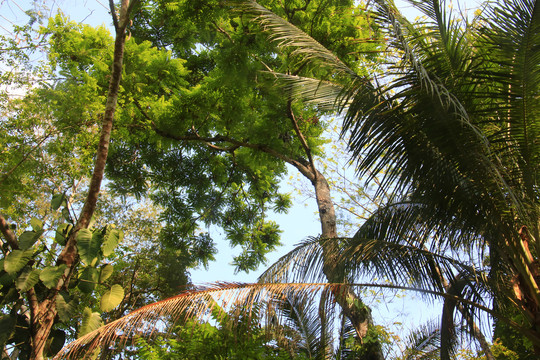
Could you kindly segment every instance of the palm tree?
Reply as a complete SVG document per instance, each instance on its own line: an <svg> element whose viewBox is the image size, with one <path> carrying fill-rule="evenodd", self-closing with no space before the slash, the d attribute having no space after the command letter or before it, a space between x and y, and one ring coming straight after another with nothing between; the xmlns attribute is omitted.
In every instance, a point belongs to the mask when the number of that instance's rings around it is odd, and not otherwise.
<svg viewBox="0 0 540 360"><path fill-rule="evenodd" d="M447 273L446 284L438 276L440 265L416 269L432 275L440 288L460 297L479 300L482 291L493 299L492 308L499 312L520 314L520 330L533 342L535 355L540 355L540 302L538 256L540 248L540 191L539 187L540 133L540 4L533 0L487 3L474 23L464 27L448 12L444 1L421 2L418 6L430 20L421 28L413 26L395 12L393 7L383 2L378 4L380 26L389 30L389 48L398 56L388 68L389 74L384 84L373 79L367 86L361 83L348 91L349 106L344 125L352 134L350 145L361 176L382 169L387 170L382 188L393 193L395 197L358 231L348 250L354 263L374 264L377 260L368 244L380 242L379 249L391 246L414 247L413 254L427 250L434 254L464 259L469 254L473 270ZM453 305L446 303L447 319L452 319ZM472 316L473 307L465 310L466 318ZM383 269L393 265L389 262L378 265ZM362 260L371 255L374 260Z"/></svg>
<svg viewBox="0 0 540 360"><path fill-rule="evenodd" d="M453 12L448 12L446 1L423 1L414 3L425 15L425 23L413 25L399 13L391 1L376 0L373 16L387 36L388 63L383 66L383 75L358 75L322 46L297 29L249 0L238 4L271 32L272 38L291 50L290 57L312 66L326 66L335 74L324 81L281 74L273 74L290 93L324 106L337 106L346 112L344 126L351 134L350 146L360 175L369 181L372 174L385 173L379 191L393 194L390 200L367 220L352 239L325 238L308 241L276 263L262 277L263 282L308 281L320 278L329 252L340 262L333 270L351 283L359 278L374 285L373 278L383 276L392 282L389 287L414 290L444 299L441 324L441 358L450 359L452 340L455 336L454 319L459 317L488 353L489 348L476 324L480 309L494 318L497 328L516 332L533 344L529 357L540 357L540 301L538 257L540 250L540 188L538 183L540 151L540 4L533 0L504 1L486 4L470 24L459 20ZM303 291L314 286L332 289L338 295L340 284L276 284L250 286L260 301L263 293L277 294L292 290ZM132 327L135 317L121 327L88 335L94 343ZM142 324L157 310L138 312ZM162 302L161 309L170 307Z"/></svg>
<svg viewBox="0 0 540 360"><path fill-rule="evenodd" d="M344 126L351 134L350 146L360 177L371 180L374 174L385 173L379 191L393 194L391 200L362 225L351 241L332 241L348 276L383 275L398 284L414 284L417 288L447 294L442 319L442 358L448 358L454 314L457 310L481 343L485 342L474 322L475 310L484 307L496 315L497 326L509 324L532 342L536 356L540 355L540 300L538 258L540 247L540 197L539 186L540 133L540 5L534 0L501 1L485 4L472 23L459 20L443 0L413 2L425 16L424 23L413 25L399 13L391 1L375 1L374 16L381 29L386 32L389 61L383 68L384 74L367 76L356 74L318 44L251 2L244 2L244 8L251 12L282 46L290 48L297 59L333 69L332 83L275 74L287 90L320 104L337 104L346 112ZM312 260L322 250L312 250L321 244L314 244L303 251L299 249L269 270L263 278L268 281L288 280L283 269L309 254L310 263L320 267L321 263ZM308 269L291 272L301 279L308 274L318 274ZM514 320L504 316L511 313Z"/></svg>

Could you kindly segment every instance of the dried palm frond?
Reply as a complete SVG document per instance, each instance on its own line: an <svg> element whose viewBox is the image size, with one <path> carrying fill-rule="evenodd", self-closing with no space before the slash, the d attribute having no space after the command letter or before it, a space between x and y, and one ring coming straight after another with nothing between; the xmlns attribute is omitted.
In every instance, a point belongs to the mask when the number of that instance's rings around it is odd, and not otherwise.
<svg viewBox="0 0 540 360"><path fill-rule="evenodd" d="M74 341L67 345L56 355L55 359L84 359L89 357L101 348L122 348L138 336L151 337L169 330L175 322L181 319L191 318L203 321L210 318L212 310L219 308L225 311L229 309L241 309L251 316L252 308L257 307L261 314L266 313L263 318L267 326L275 326L283 323L296 324L300 328L306 319L295 318L299 313L291 315L291 306L320 301L324 312L330 316L337 313L330 307L335 306L334 296L349 287L372 287L411 290L428 293L476 307L491 314L521 330L517 324L484 306L448 293L387 284L284 283L280 284L274 283L270 284L218 282L186 291L174 297L145 306L119 319L101 327ZM318 347L333 343L330 337L333 331L317 329L312 320L307 322L312 328L308 333L324 332L327 337L324 343L318 343ZM332 324L333 319L326 319L327 324Z"/></svg>
<svg viewBox="0 0 540 360"><path fill-rule="evenodd" d="M150 337L154 334L161 333L181 318L193 318L201 320L208 320L212 311L218 305L225 310L240 304L249 314L255 304L265 304L274 314L277 303L281 302L293 292L297 296L309 297L317 295L321 290L327 288L332 289L337 288L341 285L323 284L254 284L220 282L186 291L174 297L145 306L82 337L67 345L63 350L59 352L55 359L82 359L91 354L99 348L116 346L121 347L127 345L127 341L133 341L136 335Z"/></svg>

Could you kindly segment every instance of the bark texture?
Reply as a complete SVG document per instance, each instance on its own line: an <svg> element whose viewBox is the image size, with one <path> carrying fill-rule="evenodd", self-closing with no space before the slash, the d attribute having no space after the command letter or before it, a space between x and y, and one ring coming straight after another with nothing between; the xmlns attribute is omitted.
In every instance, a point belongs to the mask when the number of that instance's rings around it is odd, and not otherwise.
<svg viewBox="0 0 540 360"><path fill-rule="evenodd" d="M373 321L370 309L364 304L362 300L354 291L351 287L344 286L339 291L334 293L336 301L342 309L345 315L351 322L361 342L367 335L369 330L373 325ZM337 231L335 209L332 200L329 184L323 175L316 170L315 175L311 181L314 187L321 225L321 238L324 240L338 238ZM340 269L339 253L333 245L327 241L323 241L323 256L324 258L323 271L329 283L346 283L347 279ZM365 359L384 360L382 349L379 342L369 345L374 348L368 350Z"/></svg>

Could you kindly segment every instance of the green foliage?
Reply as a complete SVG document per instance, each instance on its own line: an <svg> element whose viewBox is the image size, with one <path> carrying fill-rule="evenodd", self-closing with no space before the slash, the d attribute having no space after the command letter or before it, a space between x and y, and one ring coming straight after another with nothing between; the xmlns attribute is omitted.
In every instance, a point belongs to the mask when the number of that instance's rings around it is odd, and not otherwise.
<svg viewBox="0 0 540 360"><path fill-rule="evenodd" d="M341 87L341 91L319 92L325 74L316 74L314 81L292 76L288 70L274 76L286 83L285 89L305 97L312 103L326 104L332 100L346 110L345 129L351 133L349 144L360 175L367 181L374 180L378 186L376 197L384 195L388 201L362 225L353 239L333 248L351 278L388 278L395 283L465 298L458 307L446 298L442 327L441 359L451 358L455 314L459 310L463 322L468 322L485 303L484 297L493 297L495 302L510 309L492 315L503 318L519 308L518 323L523 335L534 341L538 353L539 343L537 314L540 301L537 278L539 243L538 161L540 152L538 145L539 102L534 101L539 86L538 47L529 45L540 40L538 8L536 1L489 2L471 23L455 12L448 10L448 1L415 2L416 7L425 15L425 22L414 24L402 16L391 1L374 1L374 18L386 40L385 49L390 57L383 73L366 75L347 67L312 39L249 1L242 7L271 31L270 37L276 40L292 59L309 67L324 66L334 76L332 85ZM276 265L273 273L282 274L290 267L299 277L323 266L325 248L323 244L314 256L314 247L307 246ZM294 260L309 258L310 269L299 268ZM509 283L509 275L516 279Z"/></svg>
<svg viewBox="0 0 540 360"><path fill-rule="evenodd" d="M55 247L60 243L65 243L65 239L73 228L72 224L60 224L55 230L49 229L49 224L32 217L29 225L33 230L26 230L22 227L18 242L23 250L4 251L0 257L1 268L0 272L1 326L3 330L2 345L9 344L18 348L24 358L30 350L30 328L26 323L26 307L22 306L32 291L37 300L45 298L66 274L66 264L53 265L59 250ZM76 335L70 324L76 325L80 318L81 323L79 334L85 333L94 329L102 324L101 314L89 308L83 311L82 304L100 308L104 312L111 311L119 305L124 297L124 291L121 285L115 284L111 286L106 283L113 273L113 267L109 264L102 264L115 250L122 238L122 232L109 225L101 229L81 229L78 235L82 263L78 275L74 277L67 287L56 296L55 302L58 313L58 317L47 341L46 352L52 356L61 348L67 338L73 339ZM64 201L58 202L58 197L53 197L52 208L57 207L56 215L60 215L69 205ZM63 205L65 209L61 209L55 205Z"/></svg>
<svg viewBox="0 0 540 360"><path fill-rule="evenodd" d="M64 264L59 266L50 266L42 269L39 275L39 278L43 283L46 287L50 289L56 286L59 280L64 274L66 267Z"/></svg>
<svg viewBox="0 0 540 360"><path fill-rule="evenodd" d="M63 207L67 206L67 201L64 194L54 194L51 201L51 206L52 210L56 211L57 210L61 207Z"/></svg>
<svg viewBox="0 0 540 360"><path fill-rule="evenodd" d="M26 250L32 247L35 243L40 237L43 233L44 231L40 229L41 230L26 231L19 236L19 245L22 250Z"/></svg>
<svg viewBox="0 0 540 360"><path fill-rule="evenodd" d="M98 210L94 225L86 229L77 229L77 267L67 275L65 265L56 262L76 222L77 205L86 190L84 185L92 170L109 81L113 39L104 27L95 28L70 21L60 13L39 30L40 42L47 60L39 70L43 76L21 98L2 105L0 145L0 185L2 214L9 219L31 219L31 229L17 228L19 249L4 249L0 277L3 311L24 312L17 301L28 301L28 291L33 289L42 300L64 275L72 277L63 292L55 298L59 314L49 341L49 352L54 354L62 337L72 338L89 331L99 324L98 318L118 316L133 306L173 294L188 282L188 269L207 265L217 252L209 228L221 227L240 252L233 260L239 271L255 270L280 243L279 225L267 220L269 211L286 212L291 203L290 197L279 192L278 184L286 170L285 163L322 153L323 110L300 102L290 103L279 90L267 89L267 81L260 71L269 67L301 74L329 75L315 68L308 68L278 53L254 25L219 1L144 1L138 6L131 31L133 38L126 43L123 72L106 176L111 190L107 195L116 199ZM351 66L359 64L359 56L354 55L363 45L347 47L342 40L373 32L351 1L341 1L329 7L322 1L313 1L306 9L295 8L294 1L287 1L284 11L289 18L347 58ZM122 244L123 234L102 218L119 203L148 198L156 210L152 215L152 225L138 225L134 219L117 224L119 229L132 231L129 245ZM12 47L0 56L26 63L26 54L6 39L1 39ZM30 43L31 33L28 29L20 29ZM295 132L295 126L303 133L305 144ZM50 204L42 196L55 193ZM100 316L97 309L111 313ZM10 335L9 341L16 344L15 337ZM82 312L82 326L77 325Z"/></svg>
<svg viewBox="0 0 540 360"><path fill-rule="evenodd" d="M114 268L111 264L103 264L100 269L99 282L102 283L103 283L113 274Z"/></svg>
<svg viewBox="0 0 540 360"><path fill-rule="evenodd" d="M83 293L88 294L92 293L96 287L99 279L99 270L92 266L88 266L83 269L78 279L78 286L77 284L78 289L82 291Z"/></svg>
<svg viewBox="0 0 540 360"><path fill-rule="evenodd" d="M531 360L537 357L534 351L532 342L523 336L514 329L500 321L496 321L495 323L493 335L494 339L493 344L493 348L494 355L497 355L497 359L507 360L520 359ZM507 314L511 314L514 321L523 322L523 316L514 310L509 310Z"/></svg>
<svg viewBox="0 0 540 360"><path fill-rule="evenodd" d="M177 360L206 359L295 359L301 360L309 358L301 353L293 353L275 345L271 339L270 335L265 329L260 327L259 313L255 310L249 315L240 311L233 310L229 313L224 313L219 307L212 312L212 318L216 325L189 320L182 325L175 328L172 338L159 337L153 341L140 338L136 341L136 352L135 359L148 360L160 360L173 359Z"/></svg>
<svg viewBox="0 0 540 360"><path fill-rule="evenodd" d="M67 236L70 232L72 230L73 226L69 224L64 223L59 225L56 231L55 236L55 242L59 245L63 246L66 244Z"/></svg>
<svg viewBox="0 0 540 360"><path fill-rule="evenodd" d="M97 263L103 239L101 234L97 231L92 232L91 230L87 229L81 229L77 234L77 246L79 255L84 264L88 266L88 265L93 266Z"/></svg>
<svg viewBox="0 0 540 360"><path fill-rule="evenodd" d="M117 307L121 303L124 298L124 290L122 286L116 284L111 287L111 289L105 292L101 297L100 305L100 309L105 312L110 311Z"/></svg>
<svg viewBox="0 0 540 360"><path fill-rule="evenodd" d="M9 315L2 314L0 317L0 346L5 346L5 345L12 335L14 331L16 323L16 317Z"/></svg>
<svg viewBox="0 0 540 360"><path fill-rule="evenodd" d="M13 275L20 271L32 258L34 254L34 249L29 249L27 250L14 250L9 253L3 260L4 269L9 275Z"/></svg>
<svg viewBox="0 0 540 360"><path fill-rule="evenodd" d="M15 284L17 289L22 292L25 292L34 287L38 282L41 278L41 270L28 268L27 270L22 273L16 280Z"/></svg>
<svg viewBox="0 0 540 360"><path fill-rule="evenodd" d="M103 238L103 242L101 248L103 256L106 257L110 256L116 248L123 240L123 232L116 230L113 225L105 227L103 235L102 233Z"/></svg>
<svg viewBox="0 0 540 360"><path fill-rule="evenodd" d="M69 299L69 294L63 293L65 292L60 292L56 299L56 305L60 321L67 323L76 315L77 306L77 299L74 299L68 302L67 299Z"/></svg>
<svg viewBox="0 0 540 360"><path fill-rule="evenodd" d="M44 351L46 356L53 356L55 355L61 350L65 343L66 337L66 333L62 330L56 329L52 331L50 336L48 340Z"/></svg>
<svg viewBox="0 0 540 360"><path fill-rule="evenodd" d="M150 43L156 47L171 49L172 60L158 63L167 65L154 77L145 73L154 73L157 64L139 63L133 72L128 70L139 57L128 54L126 58L126 74L149 77L149 81L126 79L125 107L120 122L126 126L119 141L112 143L108 174L116 191L138 197L149 193L152 200L163 208L162 219L168 223L163 230L189 242L202 226L217 225L223 227L232 246L239 246L242 252L233 259L238 271L254 270L279 243L266 218L269 210L284 212L291 205L287 197L279 192L277 184L285 171L284 162L308 157L291 123L289 108L296 114L298 125L312 154L321 154L323 141L320 137L324 124L318 121L323 112L300 102L290 104L279 90L270 88L261 71L272 68L299 74L315 74L316 68L305 69L277 52L275 46L267 41L261 31L239 13L232 12L217 1L144 1L140 6L133 21L132 34L140 49ZM330 5L314 0L304 9L287 0L284 11L290 19L326 44L336 46L357 68L364 56L358 50L372 49L378 45L355 43L345 47L344 39L377 34L358 8L349 0ZM170 72L174 64L184 72ZM275 3L268 3L277 9L284 10ZM140 89L140 83L145 83L145 92ZM334 33L339 28L342 32Z"/></svg>
<svg viewBox="0 0 540 360"><path fill-rule="evenodd" d="M86 307L83 312L81 325L78 332L78 338L98 328L104 324L101 318L100 313L96 312L92 312L91 308Z"/></svg>
<svg viewBox="0 0 540 360"><path fill-rule="evenodd" d="M533 359L535 355L529 354L524 356L524 349L518 350L516 346L517 351L513 351L504 346L501 342L500 339L496 339L493 343L492 348L493 355L498 359L503 360L511 360L526 359L528 358ZM513 346L517 345L516 342L509 342Z"/></svg>

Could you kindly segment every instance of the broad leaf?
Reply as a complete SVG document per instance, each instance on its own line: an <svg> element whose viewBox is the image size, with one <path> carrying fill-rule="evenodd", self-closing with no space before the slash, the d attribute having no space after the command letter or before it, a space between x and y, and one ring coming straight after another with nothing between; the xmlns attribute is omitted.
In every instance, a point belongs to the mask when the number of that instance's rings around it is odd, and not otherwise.
<svg viewBox="0 0 540 360"><path fill-rule="evenodd" d="M65 220L69 222L72 222L72 220L71 216L67 207L62 209L62 215Z"/></svg>
<svg viewBox="0 0 540 360"><path fill-rule="evenodd" d="M53 210L57 210L62 206L66 206L67 204L67 202L64 194L54 194L51 201L51 207Z"/></svg>
<svg viewBox="0 0 540 360"><path fill-rule="evenodd" d="M92 266L97 263L102 241L102 237L99 231L95 231L94 233L87 229L81 229L77 234L77 246L79 253L80 257L84 264Z"/></svg>
<svg viewBox="0 0 540 360"><path fill-rule="evenodd" d="M15 329L16 321L16 317L9 315L1 315L0 318L0 347L3 349L6 343L11 337Z"/></svg>
<svg viewBox="0 0 540 360"><path fill-rule="evenodd" d="M61 264L63 265L47 267L40 272L39 279L43 282L46 287L50 289L56 286L61 277L62 277L67 266L65 264Z"/></svg>
<svg viewBox="0 0 540 360"><path fill-rule="evenodd" d="M12 284L14 279L15 279L15 276L4 272L4 273L0 275L0 289L4 287L8 286Z"/></svg>
<svg viewBox="0 0 540 360"><path fill-rule="evenodd" d="M55 242L62 246L66 245L67 237L69 233L73 227L71 224L65 224L65 223L59 225L56 231L55 238Z"/></svg>
<svg viewBox="0 0 540 360"><path fill-rule="evenodd" d="M108 226L107 229L104 241L102 246L102 250L103 254L105 257L111 255L117 246L123 239L123 232L119 230L113 229Z"/></svg>
<svg viewBox="0 0 540 360"><path fill-rule="evenodd" d="M113 310L117 306L121 303L124 297L124 291L121 285L116 284L111 287L111 289L104 294L101 299L100 306L101 310L105 312Z"/></svg>
<svg viewBox="0 0 540 360"><path fill-rule="evenodd" d="M90 308L86 307L83 312L83 316L81 325L79 329L78 336L79 338L88 333L100 327L103 323L99 313L93 312Z"/></svg>
<svg viewBox="0 0 540 360"><path fill-rule="evenodd" d="M0 307L14 302L20 299L20 294L18 290L16 289L14 285L10 285L5 288L2 289L2 293L6 295L0 297Z"/></svg>
<svg viewBox="0 0 540 360"><path fill-rule="evenodd" d="M113 266L109 264L106 264L102 266L100 270L99 283L102 283L106 281L112 274L114 270L114 268Z"/></svg>
<svg viewBox="0 0 540 360"><path fill-rule="evenodd" d="M66 335L64 331L63 330L55 329L56 330L52 330L48 340L47 339L45 350L45 354L50 357L54 356L55 355L61 350L64 345L66 339Z"/></svg>
<svg viewBox="0 0 540 360"><path fill-rule="evenodd" d="M99 273L98 269L92 267L88 267L83 270L79 280L78 288L85 293L91 293L95 288L99 280Z"/></svg>
<svg viewBox="0 0 540 360"><path fill-rule="evenodd" d="M75 301L73 300L67 302L65 296L67 296L67 294L63 295L65 294L60 293L56 298L56 308L57 306L58 315L61 321L66 322L72 319L74 312L75 314L76 308Z"/></svg>
<svg viewBox="0 0 540 360"><path fill-rule="evenodd" d="M30 222L30 224L34 231L38 232L42 230L43 230L43 222L40 220L34 217L33 217Z"/></svg>
<svg viewBox="0 0 540 360"><path fill-rule="evenodd" d="M14 250L9 253L6 257L4 263L4 270L10 274L14 274L21 270L33 257L33 250L29 249L30 250Z"/></svg>
<svg viewBox="0 0 540 360"><path fill-rule="evenodd" d="M33 231L25 231L19 238L19 245L22 250L26 250L32 247L44 232L43 230L35 230Z"/></svg>
<svg viewBox="0 0 540 360"><path fill-rule="evenodd" d="M37 269L33 269L29 268L29 269L23 272L17 279L15 285L16 283L16 288L22 292L25 292L32 288L39 280L39 278L41 270Z"/></svg>

